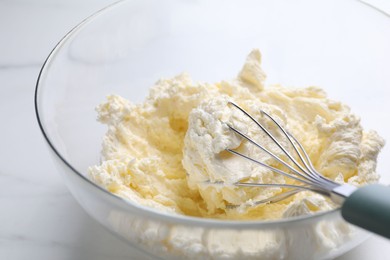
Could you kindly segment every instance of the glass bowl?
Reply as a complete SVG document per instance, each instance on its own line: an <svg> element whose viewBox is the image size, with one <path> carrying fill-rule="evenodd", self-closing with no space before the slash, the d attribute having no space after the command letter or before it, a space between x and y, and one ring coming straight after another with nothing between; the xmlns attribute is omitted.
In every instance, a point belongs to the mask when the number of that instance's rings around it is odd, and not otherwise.
<svg viewBox="0 0 390 260"><path fill-rule="evenodd" d="M353 111L362 116L363 126L377 130L385 139L390 131L388 123L384 123L380 112L388 109L390 79L386 70L390 67L390 19L384 14L358 1L229 1L182 1L134 0L119 2L100 11L82 22L64 37L52 51L43 66L37 82L35 101L38 122L58 168L71 192L88 214L130 244L161 259L180 259L185 258L206 259L326 259L338 256L362 242L369 234L346 223L341 218L339 210L277 221L223 221L165 214L121 199L91 182L87 176L87 167L99 163L102 138L106 128L96 121L95 107L109 94L119 94L135 102L141 102L157 78L174 76L186 70L196 80L213 82L235 77L251 49L258 48L263 52L263 67L268 76L267 82L298 86L317 85L323 87L331 97L351 105ZM327 231L334 227L345 231L340 236ZM379 161L379 170L389 168L388 162ZM388 157L389 153L386 148L381 155ZM322 229L321 237L314 234Z"/></svg>

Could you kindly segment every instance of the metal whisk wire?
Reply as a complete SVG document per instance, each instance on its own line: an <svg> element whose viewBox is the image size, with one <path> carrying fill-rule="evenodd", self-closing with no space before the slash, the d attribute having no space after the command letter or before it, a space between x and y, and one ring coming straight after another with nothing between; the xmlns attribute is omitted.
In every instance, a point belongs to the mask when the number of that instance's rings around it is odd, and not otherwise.
<svg viewBox="0 0 390 260"><path fill-rule="evenodd" d="M303 165L300 164L275 137L268 129L246 111L235 103L231 102L228 103L239 110L260 128L280 149L296 167L295 168L259 143L255 141L247 135L238 130L229 124L227 124L230 130L231 130L269 155L277 161L289 169L293 173L288 173L282 170L278 169L246 155L231 149L225 149L229 152L233 154L255 163L272 171L299 182L304 185L286 184L274 184L252 183L239 182L235 183L236 186L251 187L271 187L292 188L293 190L272 197L258 202L259 203L276 202L287 198L303 190L310 190L325 195L330 196L332 190L340 185L324 177L316 171L306 151L293 135L286 131L274 118L261 109L260 112L272 121L288 140L299 159Z"/></svg>

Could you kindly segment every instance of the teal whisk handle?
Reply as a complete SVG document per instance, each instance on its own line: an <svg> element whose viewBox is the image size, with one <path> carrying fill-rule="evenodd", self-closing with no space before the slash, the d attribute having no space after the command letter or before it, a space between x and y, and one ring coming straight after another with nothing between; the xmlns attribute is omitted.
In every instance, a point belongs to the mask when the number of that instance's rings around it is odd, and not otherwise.
<svg viewBox="0 0 390 260"><path fill-rule="evenodd" d="M341 213L344 219L350 223L363 228L374 233L390 238L390 187L377 184L371 184L358 189L350 194L345 200L341 209Z"/></svg>

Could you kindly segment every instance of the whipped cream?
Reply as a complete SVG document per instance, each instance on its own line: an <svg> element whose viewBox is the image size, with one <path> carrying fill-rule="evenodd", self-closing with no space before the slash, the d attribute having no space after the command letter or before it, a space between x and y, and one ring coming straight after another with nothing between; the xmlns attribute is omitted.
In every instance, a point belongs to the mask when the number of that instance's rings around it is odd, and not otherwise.
<svg viewBox="0 0 390 260"><path fill-rule="evenodd" d="M236 219L274 219L289 216L288 212L296 212L290 207L298 207L301 195L296 195L293 199L274 204L253 206L254 202L283 192L280 188L249 188L235 187L232 183L242 180L261 183L286 183L286 179L281 175L230 154L224 150L238 148L243 153L276 167L280 167L272 158L250 143L246 142L228 129L227 123L247 134L281 157L281 152L269 138L262 131L237 109L228 105L229 100L237 103L273 131L276 127L260 113L260 109L269 113L298 139L306 149L316 169L324 175L340 183L349 183L357 186L378 181L379 176L375 172L376 158L384 142L374 131L363 131L358 117L354 115L346 105L329 99L321 88L315 87L296 89L275 85L265 87L265 74L261 68L261 56L259 50L254 50L249 55L237 78L230 81L223 81L213 84L193 82L186 73L171 79L160 80L151 89L149 95L143 104L134 104L122 97L113 95L97 108L100 122L108 125L108 131L103 141L103 163L89 169L90 176L93 180L117 195L138 203L173 213L204 217ZM318 207L311 207L312 211L326 210L336 207L329 199ZM305 198L317 196L309 192L303 192ZM215 185L208 182L223 182L225 185ZM272 132L280 138L280 132ZM280 139L287 148L286 140ZM241 205L241 207L228 207L232 205Z"/></svg>
<svg viewBox="0 0 390 260"><path fill-rule="evenodd" d="M278 203L258 205L254 202L282 193L282 188L246 188L233 186L234 182L241 181L263 183L289 183L287 178L226 152L226 148L235 149L272 166L281 167L273 159L229 130L228 124L257 140L277 155L283 156L272 141L241 112L227 103L231 101L239 105L260 121L277 137L281 136L274 125L261 113L260 108L270 114L302 143L317 170L327 177L339 183L348 183L358 186L379 181L379 175L375 172L377 156L385 142L375 131L367 131L362 128L359 118L351 112L348 106L328 98L323 90L317 87L293 88L265 84L266 76L261 67L261 53L255 49L248 56L243 68L235 79L213 83L193 82L188 74L183 73L173 78L159 80L150 90L149 95L142 104L135 104L117 95L108 96L107 100L97 107L98 120L109 127L103 140L102 163L89 168L89 175L92 180L113 193L130 201L168 213L210 218L242 220L271 220L306 215L334 209L336 205L320 195L305 191ZM146 244L160 245L163 251L171 250L191 258L211 259L245 257L254 256L257 260L264 256L277 257L302 255L302 250L297 249L294 241L305 236L308 247L304 250L327 250L344 242L352 231L345 222L309 225L303 234L289 231L278 233L243 233L243 241L249 248L245 252L240 249L233 252L225 233L216 231L212 234L204 230L185 232L178 227L163 227L149 221L128 219L117 221L123 217L114 214L111 222L119 231L126 225ZM268 243L249 243L260 239ZM288 146L287 141L282 139L282 144ZM144 240L139 237L149 234Z"/></svg>

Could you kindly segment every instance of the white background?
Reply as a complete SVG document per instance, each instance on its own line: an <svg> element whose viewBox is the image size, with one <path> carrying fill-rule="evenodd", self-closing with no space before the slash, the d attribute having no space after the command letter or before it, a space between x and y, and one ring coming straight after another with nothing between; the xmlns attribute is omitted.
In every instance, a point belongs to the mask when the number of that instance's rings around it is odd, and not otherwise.
<svg viewBox="0 0 390 260"><path fill-rule="evenodd" d="M85 17L115 1L109 0L38 0L34 1L22 0L0 0L0 148L0 259L109 259L113 260L124 259L136 259L145 260L149 259L116 238L88 216L72 197L64 185L50 157L35 118L33 99L35 84L41 65L52 48L61 38L68 31ZM368 259L390 259L390 241L374 236L337 260ZM390 0L370 0L369 2L385 10L390 11Z"/></svg>

